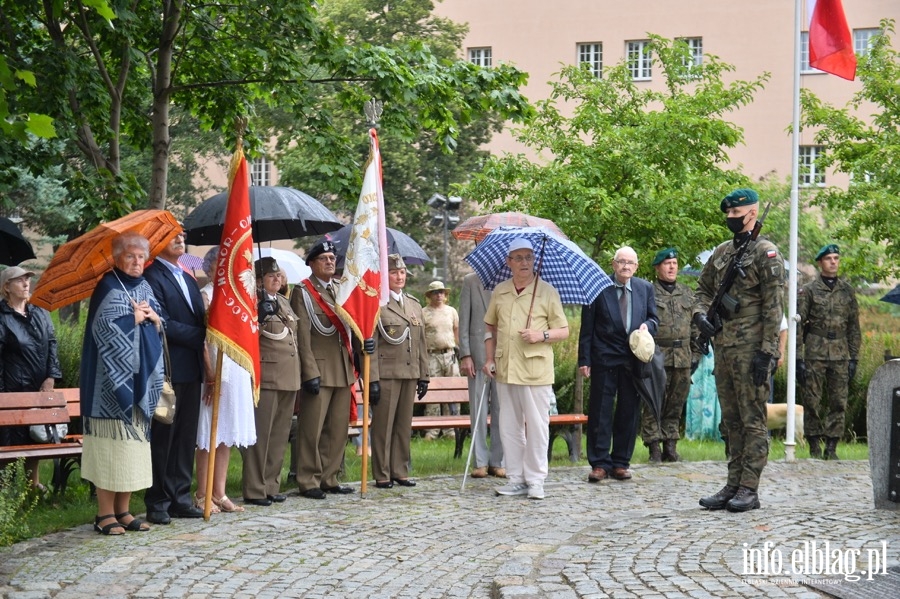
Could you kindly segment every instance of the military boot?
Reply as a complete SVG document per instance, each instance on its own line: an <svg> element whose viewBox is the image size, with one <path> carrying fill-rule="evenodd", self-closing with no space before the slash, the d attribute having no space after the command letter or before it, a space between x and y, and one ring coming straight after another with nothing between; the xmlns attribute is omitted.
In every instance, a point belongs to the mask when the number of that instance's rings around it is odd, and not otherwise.
<svg viewBox="0 0 900 599"><path fill-rule="evenodd" d="M747 487L742 486L738 490L734 497L726 505L728 511L735 512L743 512L760 508L760 504L757 492Z"/></svg>
<svg viewBox="0 0 900 599"><path fill-rule="evenodd" d="M808 436L810 458L815 459L822 459L823 457L820 445L820 437L816 436Z"/></svg>
<svg viewBox="0 0 900 599"><path fill-rule="evenodd" d="M661 454L660 443L657 441L652 441L647 444L649 451L649 463L660 463L663 459Z"/></svg>
<svg viewBox="0 0 900 599"><path fill-rule="evenodd" d="M714 495L702 498L698 501L700 505L710 510L717 510L724 509L728 503L737 493L739 488L736 486L731 486L727 485Z"/></svg>
<svg viewBox="0 0 900 599"><path fill-rule="evenodd" d="M671 439L663 441L663 447L662 462L675 462L679 461L680 457L677 453L676 448L677 444L677 440Z"/></svg>
<svg viewBox="0 0 900 599"><path fill-rule="evenodd" d="M824 459L829 460L839 460L839 459L836 453L836 447L838 442L838 438L828 437L825 441Z"/></svg>

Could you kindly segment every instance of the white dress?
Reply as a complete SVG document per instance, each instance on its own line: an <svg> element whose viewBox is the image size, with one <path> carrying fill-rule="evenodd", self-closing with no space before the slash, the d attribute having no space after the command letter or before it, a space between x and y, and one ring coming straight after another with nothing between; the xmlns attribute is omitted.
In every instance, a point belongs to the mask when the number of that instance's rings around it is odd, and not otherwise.
<svg viewBox="0 0 900 599"><path fill-rule="evenodd" d="M225 354L222 363L221 385L216 440L216 445L247 447L256 443L256 435L250 373L240 367ZM200 415L198 424L197 449L209 450L209 443L212 412L212 406L201 401ZM210 359L215 367L217 349L210 345ZM209 284L200 291L208 298L212 293L212 286ZM206 386L204 383L202 391L205 397Z"/></svg>

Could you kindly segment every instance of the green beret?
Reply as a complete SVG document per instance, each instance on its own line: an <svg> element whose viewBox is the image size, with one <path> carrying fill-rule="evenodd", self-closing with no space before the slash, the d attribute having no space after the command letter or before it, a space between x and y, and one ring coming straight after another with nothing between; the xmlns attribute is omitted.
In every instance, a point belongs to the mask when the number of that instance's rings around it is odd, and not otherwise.
<svg viewBox="0 0 900 599"><path fill-rule="evenodd" d="M835 244L829 244L822 247L819 251L815 258L816 261L818 261L824 257L831 254L840 254L839 247Z"/></svg>
<svg viewBox="0 0 900 599"><path fill-rule="evenodd" d="M657 252L652 262L652 266L656 266L660 264L664 261L670 259L677 258L678 254L677 250L674 248L667 248Z"/></svg>
<svg viewBox="0 0 900 599"><path fill-rule="evenodd" d="M723 213L732 208L757 204L758 204L759 200L758 194L754 190L747 188L741 188L732 192L721 201L720 208Z"/></svg>

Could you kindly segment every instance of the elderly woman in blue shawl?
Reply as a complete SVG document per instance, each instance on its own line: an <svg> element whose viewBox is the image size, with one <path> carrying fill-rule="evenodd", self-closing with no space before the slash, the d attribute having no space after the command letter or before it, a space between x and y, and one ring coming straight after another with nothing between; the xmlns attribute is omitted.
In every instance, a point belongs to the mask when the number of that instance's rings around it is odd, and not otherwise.
<svg viewBox="0 0 900 599"><path fill-rule="evenodd" d="M80 394L84 428L84 441L81 477L95 484L98 501L98 513L94 525L96 532L108 535L118 535L130 531L146 531L150 525L130 515L130 498L133 491L148 488L152 483L151 454L149 440L151 418L161 392L164 374L159 306L148 283L142 278L144 265L149 258L148 240L137 233L125 233L113 239L112 250L115 268L101 278L91 298L83 347Z"/></svg>

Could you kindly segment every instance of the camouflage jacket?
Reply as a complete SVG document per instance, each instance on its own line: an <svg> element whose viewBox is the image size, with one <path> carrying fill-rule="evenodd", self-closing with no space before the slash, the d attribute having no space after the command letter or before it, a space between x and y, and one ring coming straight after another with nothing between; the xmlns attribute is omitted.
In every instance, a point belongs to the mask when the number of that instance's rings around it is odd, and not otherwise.
<svg viewBox="0 0 900 599"><path fill-rule="evenodd" d="M853 288L843 279L838 278L832 291L818 275L815 280L803 287L798 294L798 312L802 334L801 342L805 347L805 352L797 355L804 355L806 359L833 360L858 359L861 342L858 305Z"/></svg>
<svg viewBox="0 0 900 599"><path fill-rule="evenodd" d="M697 333L691 321L694 301L694 292L688 287L681 283L676 283L674 291L670 292L656 279L654 285L657 313L659 320L655 341L664 354L664 367L687 368L691 366L692 354L696 353L699 360L699 353L694 343Z"/></svg>
<svg viewBox="0 0 900 599"><path fill-rule="evenodd" d="M783 258L778 249L771 241L761 237L751 243L742 264L746 277L737 276L729 294L740 302L740 310L734 318L723 320L723 327L713 340L715 347L743 347L747 349L760 350L780 358L778 349L779 331L784 312L784 295L785 275ZM736 251L733 240L718 245L701 272L694 307L694 313L707 312Z"/></svg>

